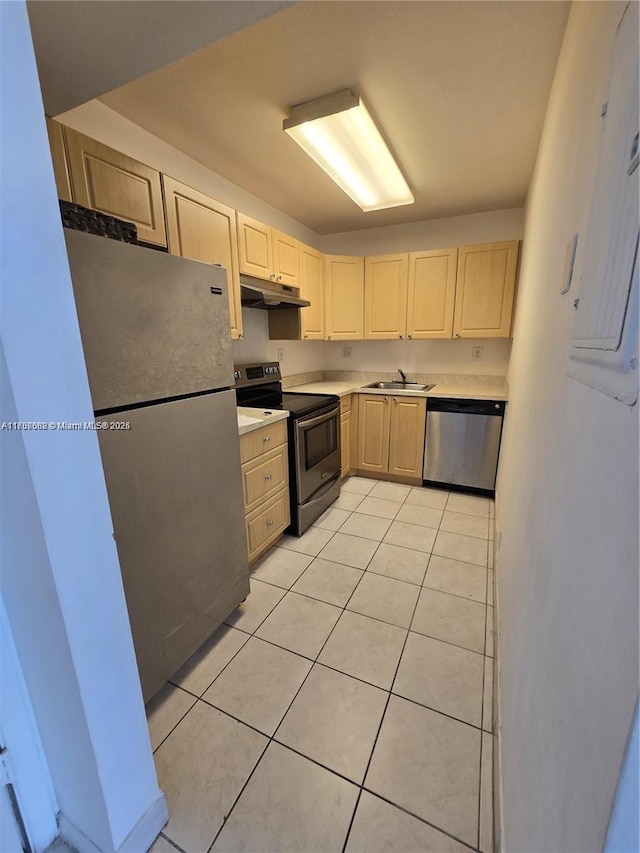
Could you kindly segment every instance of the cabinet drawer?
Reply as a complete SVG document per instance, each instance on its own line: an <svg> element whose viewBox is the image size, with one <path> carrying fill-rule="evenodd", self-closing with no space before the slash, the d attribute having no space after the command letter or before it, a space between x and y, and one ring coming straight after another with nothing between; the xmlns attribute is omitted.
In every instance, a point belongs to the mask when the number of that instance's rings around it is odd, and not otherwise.
<svg viewBox="0 0 640 853"><path fill-rule="evenodd" d="M288 470L287 445L283 444L273 450L261 455L252 461L243 464L242 469L245 510L248 514L257 507L259 503L281 489L288 484Z"/></svg>
<svg viewBox="0 0 640 853"><path fill-rule="evenodd" d="M243 463L252 460L264 452L269 451L286 442L287 432L286 420L283 420L255 430L240 436L240 442L241 460Z"/></svg>
<svg viewBox="0 0 640 853"><path fill-rule="evenodd" d="M350 394L340 398L340 410L341 416L351 411L352 407L352 395Z"/></svg>
<svg viewBox="0 0 640 853"><path fill-rule="evenodd" d="M249 562L251 562L271 544L289 524L290 520L289 493L286 487L246 517L246 526L248 553Z"/></svg>

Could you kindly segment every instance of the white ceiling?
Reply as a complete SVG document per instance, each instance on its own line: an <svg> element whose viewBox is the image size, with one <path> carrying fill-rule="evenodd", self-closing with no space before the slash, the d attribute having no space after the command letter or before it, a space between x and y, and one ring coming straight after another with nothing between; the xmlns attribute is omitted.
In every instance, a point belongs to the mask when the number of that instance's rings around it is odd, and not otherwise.
<svg viewBox="0 0 640 853"><path fill-rule="evenodd" d="M551 84L570 4L521 0L420 1L301 2L102 96L105 104L188 155L321 234L523 206L532 172ZM415 195L415 205L363 214L282 130L282 122L292 105L347 87L361 93L391 146Z"/></svg>
<svg viewBox="0 0 640 853"><path fill-rule="evenodd" d="M48 115L54 116L84 103L268 16L291 4L290 0L217 0L213 3L194 0L117 0L29 0L28 9L45 110Z"/></svg>

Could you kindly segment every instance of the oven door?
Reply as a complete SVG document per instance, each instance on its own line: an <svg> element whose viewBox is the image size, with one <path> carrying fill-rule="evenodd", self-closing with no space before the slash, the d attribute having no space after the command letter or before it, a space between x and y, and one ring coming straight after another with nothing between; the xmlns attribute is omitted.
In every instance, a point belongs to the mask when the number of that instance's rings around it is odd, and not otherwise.
<svg viewBox="0 0 640 853"><path fill-rule="evenodd" d="M340 471L340 438L339 421L340 415L339 404L331 404L331 406L301 418L295 422L295 473L297 492L297 503L302 504L325 483Z"/></svg>

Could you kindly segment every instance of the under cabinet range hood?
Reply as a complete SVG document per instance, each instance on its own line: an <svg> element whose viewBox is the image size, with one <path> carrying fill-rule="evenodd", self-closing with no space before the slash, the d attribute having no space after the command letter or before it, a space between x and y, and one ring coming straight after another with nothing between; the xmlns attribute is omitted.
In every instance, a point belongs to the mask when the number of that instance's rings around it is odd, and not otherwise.
<svg viewBox="0 0 640 853"><path fill-rule="evenodd" d="M266 282L250 276L240 275L241 291L241 302L242 306L266 310L289 309L296 307L300 308L309 306L310 302L301 298L299 294L299 288L275 282Z"/></svg>

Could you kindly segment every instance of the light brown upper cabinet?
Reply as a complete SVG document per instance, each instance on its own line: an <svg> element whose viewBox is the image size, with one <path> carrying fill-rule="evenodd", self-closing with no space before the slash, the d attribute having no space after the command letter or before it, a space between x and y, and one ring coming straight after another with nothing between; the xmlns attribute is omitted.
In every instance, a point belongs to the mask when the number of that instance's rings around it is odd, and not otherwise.
<svg viewBox="0 0 640 853"><path fill-rule="evenodd" d="M331 340L345 340L364 339L364 257L325 255L326 333L326 339Z"/></svg>
<svg viewBox="0 0 640 853"><path fill-rule="evenodd" d="M245 274L268 280L273 280L273 267L271 237L271 228L238 212L237 217L238 238L240 262L240 271Z"/></svg>
<svg viewBox="0 0 640 853"><path fill-rule="evenodd" d="M49 141L58 196L62 200L70 202L73 201L67 160L64 141L62 125L47 116L46 123Z"/></svg>
<svg viewBox="0 0 640 853"><path fill-rule="evenodd" d="M455 308L454 329L455 337L492 338L511 336L512 315L517 266L518 240L459 247Z"/></svg>
<svg viewBox="0 0 640 853"><path fill-rule="evenodd" d="M402 339L406 336L408 266L409 257L406 253L380 256L365 257L364 314L364 338L377 340L390 339Z"/></svg>
<svg viewBox="0 0 640 853"><path fill-rule="evenodd" d="M323 257L322 252L300 243L300 285L301 297L309 301L311 305L301 310L302 330L302 339L321 340L325 338L325 309L324 288Z"/></svg>
<svg viewBox="0 0 640 853"><path fill-rule="evenodd" d="M78 204L133 223L137 226L139 241L167 246L160 176L159 172L115 150L66 127L64 133L66 143L73 199Z"/></svg>
<svg viewBox="0 0 640 853"><path fill-rule="evenodd" d="M458 248L438 250L414 252L409 255L407 324L406 330L408 339L417 339L452 338L454 314Z"/></svg>
<svg viewBox="0 0 640 853"><path fill-rule="evenodd" d="M237 219L240 267L240 273L298 287L300 278L299 243L294 238L238 212Z"/></svg>
<svg viewBox="0 0 640 853"><path fill-rule="evenodd" d="M165 203L169 250L173 254L210 264L219 264L226 268L231 331L231 338L236 339L243 337L236 224L236 214L234 210L198 191L184 185L173 178L162 175Z"/></svg>
<svg viewBox="0 0 640 853"><path fill-rule="evenodd" d="M275 280L282 284L299 286L300 276L299 243L296 239L275 229L271 229L271 233L273 257L273 269Z"/></svg>

